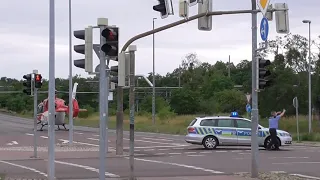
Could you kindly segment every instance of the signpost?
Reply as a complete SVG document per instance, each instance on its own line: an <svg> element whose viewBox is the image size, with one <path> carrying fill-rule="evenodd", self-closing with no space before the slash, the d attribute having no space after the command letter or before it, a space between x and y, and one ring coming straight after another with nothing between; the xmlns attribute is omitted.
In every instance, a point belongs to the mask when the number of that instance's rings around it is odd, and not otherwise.
<svg viewBox="0 0 320 180"><path fill-rule="evenodd" d="M295 107L296 111L296 118L297 130L297 134L298 142L300 142L299 126L298 109L298 99L299 98L295 97L293 99L293 106Z"/></svg>
<svg viewBox="0 0 320 180"><path fill-rule="evenodd" d="M251 106L252 105L248 104L246 106L246 111L249 113L251 113Z"/></svg>
<svg viewBox="0 0 320 180"><path fill-rule="evenodd" d="M258 6L262 13L265 18L267 11L269 4L270 0L257 0L257 2Z"/></svg>
<svg viewBox="0 0 320 180"><path fill-rule="evenodd" d="M263 17L260 24L260 34L261 38L263 41L267 41L269 30L269 26L268 21L266 17Z"/></svg>

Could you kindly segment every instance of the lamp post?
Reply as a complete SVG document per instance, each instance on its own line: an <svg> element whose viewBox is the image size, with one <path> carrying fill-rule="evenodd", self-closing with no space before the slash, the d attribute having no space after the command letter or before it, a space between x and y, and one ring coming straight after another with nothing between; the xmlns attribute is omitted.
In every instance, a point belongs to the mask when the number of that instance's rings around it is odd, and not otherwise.
<svg viewBox="0 0 320 180"><path fill-rule="evenodd" d="M304 23L308 23L309 29L309 59L308 74L308 78L309 84L308 82L309 90L308 94L309 96L309 113L308 117L309 125L309 132L310 134L312 130L311 121L311 107L312 109L311 104L311 33L310 29L311 25L311 21L309 20L304 20L302 22Z"/></svg>
<svg viewBox="0 0 320 180"><path fill-rule="evenodd" d="M154 33L153 36L153 80L152 84L153 82L152 95L152 123L155 124L155 44ZM153 18L153 31L154 29L154 22L155 22L154 20L158 18Z"/></svg>

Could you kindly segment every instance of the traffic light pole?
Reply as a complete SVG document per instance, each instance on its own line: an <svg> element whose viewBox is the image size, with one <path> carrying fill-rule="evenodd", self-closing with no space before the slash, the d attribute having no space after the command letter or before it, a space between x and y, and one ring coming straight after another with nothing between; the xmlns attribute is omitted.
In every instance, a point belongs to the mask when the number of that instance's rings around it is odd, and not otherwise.
<svg viewBox="0 0 320 180"><path fill-rule="evenodd" d="M50 0L49 9L49 121L48 132L49 136L48 155L48 180L54 180L55 178L55 124L55 2L54 0Z"/></svg>
<svg viewBox="0 0 320 180"><path fill-rule="evenodd" d="M99 126L100 130L99 143L99 158L100 162L99 169L99 179L101 180L105 180L106 162L106 158L105 160L106 154L106 124L108 113L108 98L106 93L108 90L109 86L107 86L106 77L106 68L107 70L105 53L101 50L100 53L100 69L99 76L100 74L99 81L99 101L100 121ZM102 45L106 43L104 37L100 36L100 47L102 47ZM100 34L101 34L105 27L106 26L102 25L100 27Z"/></svg>
<svg viewBox="0 0 320 180"><path fill-rule="evenodd" d="M129 59L130 67L129 84L130 82L129 97L130 117L130 151L129 155L130 171L130 180L135 180L134 169L134 115L135 109L134 105L135 97L134 91L135 85L135 51L137 50L136 46L132 45L130 46L129 47L129 54L130 58Z"/></svg>
<svg viewBox="0 0 320 180"><path fill-rule="evenodd" d="M258 144L258 121L258 93L257 89L258 85L258 82L257 82L259 78L257 72L258 68L257 67L258 64L257 59L257 12L252 12L252 99L251 126L252 124L251 131L251 177L254 178L258 177L258 153L259 149ZM252 10L255 11L256 9L256 0L251 0L252 2Z"/></svg>
<svg viewBox="0 0 320 180"><path fill-rule="evenodd" d="M37 98L38 94L37 92L37 88L34 88L34 153L33 158L37 158Z"/></svg>

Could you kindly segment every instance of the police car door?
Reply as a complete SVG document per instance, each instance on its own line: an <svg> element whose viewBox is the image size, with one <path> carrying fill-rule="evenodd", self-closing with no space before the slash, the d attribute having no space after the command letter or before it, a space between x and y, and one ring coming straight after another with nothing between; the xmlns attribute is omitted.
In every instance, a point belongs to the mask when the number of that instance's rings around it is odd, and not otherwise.
<svg viewBox="0 0 320 180"><path fill-rule="evenodd" d="M219 139L219 142L222 144L237 144L237 140L236 129L234 119L230 118L230 119L225 118L227 119L218 119L217 128L215 128L215 131Z"/></svg>
<svg viewBox="0 0 320 180"><path fill-rule="evenodd" d="M242 119L236 119L237 132L238 144L241 145L250 145L251 143L251 121L246 120Z"/></svg>

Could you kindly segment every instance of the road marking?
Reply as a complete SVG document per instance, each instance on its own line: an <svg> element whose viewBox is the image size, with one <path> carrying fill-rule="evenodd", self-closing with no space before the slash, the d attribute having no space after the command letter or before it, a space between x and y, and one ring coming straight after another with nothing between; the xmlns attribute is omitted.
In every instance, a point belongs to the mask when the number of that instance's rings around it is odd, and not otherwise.
<svg viewBox="0 0 320 180"><path fill-rule="evenodd" d="M166 141L171 142L174 140L167 139L161 138L163 139L157 138L152 138L142 137L142 139L153 140Z"/></svg>
<svg viewBox="0 0 320 180"><path fill-rule="evenodd" d="M172 143L158 142L150 141L138 140L134 140L137 141L148 143L161 144L173 145L177 145L178 147L178 143ZM123 138L125 140L129 140L131 139Z"/></svg>
<svg viewBox="0 0 320 180"><path fill-rule="evenodd" d="M203 156L205 155L186 155L190 157L196 157Z"/></svg>
<svg viewBox="0 0 320 180"><path fill-rule="evenodd" d="M214 151L217 152L229 152L227 151Z"/></svg>
<svg viewBox="0 0 320 180"><path fill-rule="evenodd" d="M240 153L238 154L245 155L250 154L252 153Z"/></svg>
<svg viewBox="0 0 320 180"><path fill-rule="evenodd" d="M157 149L160 151L164 151L169 150L171 149Z"/></svg>
<svg viewBox="0 0 320 180"><path fill-rule="evenodd" d="M193 154L198 152L185 152L185 154Z"/></svg>
<svg viewBox="0 0 320 180"><path fill-rule="evenodd" d="M143 150L146 151L154 151L154 149L145 149L147 150Z"/></svg>
<svg viewBox="0 0 320 180"><path fill-rule="evenodd" d="M47 139L49 137L45 136L39 136L42 138Z"/></svg>
<svg viewBox="0 0 320 180"><path fill-rule="evenodd" d="M175 150L182 150L186 148L184 148L172 148Z"/></svg>
<svg viewBox="0 0 320 180"><path fill-rule="evenodd" d="M199 153L205 154L209 154L210 153L211 154L213 152L206 151L205 152L201 152Z"/></svg>
<svg viewBox="0 0 320 180"><path fill-rule="evenodd" d="M280 174L287 173L284 171L270 171L271 173Z"/></svg>
<svg viewBox="0 0 320 180"><path fill-rule="evenodd" d="M276 159L280 158L291 159L307 159L310 157L270 157L267 159Z"/></svg>
<svg viewBox="0 0 320 180"><path fill-rule="evenodd" d="M282 165L289 164L320 164L320 162L286 162L282 163L271 163L274 164L284 164Z"/></svg>
<svg viewBox="0 0 320 180"><path fill-rule="evenodd" d="M74 132L74 134L80 134L80 135L84 133Z"/></svg>
<svg viewBox="0 0 320 180"><path fill-rule="evenodd" d="M232 150L234 151L230 151L233 152L243 152L240 150Z"/></svg>
<svg viewBox="0 0 320 180"><path fill-rule="evenodd" d="M138 158L134 158L137 160L147 162L156 163L170 165L182 167L191 169L200 170L205 172L209 172L215 174L223 174L224 172L217 171L209 169L207 169L199 167L187 165L183 164L173 163L161 161L151 160ZM130 159L126 157L124 157L127 159Z"/></svg>
<svg viewBox="0 0 320 180"><path fill-rule="evenodd" d="M93 138L88 138L86 139L97 141L99 141L99 139ZM108 142L111 142L109 139Z"/></svg>
<svg viewBox="0 0 320 180"><path fill-rule="evenodd" d="M73 141L73 143L85 145L97 147L99 147L99 145L87 143L81 142ZM61 143L68 143L69 141L68 140L60 139L59 140L64 142ZM109 151L115 151L113 148L109 147L109 149L108 147Z"/></svg>
<svg viewBox="0 0 320 180"><path fill-rule="evenodd" d="M157 153L154 155L164 155L166 153Z"/></svg>
<svg viewBox="0 0 320 180"><path fill-rule="evenodd" d="M56 163L72 166L82 168L90 171L99 173L99 170L95 168L88 166L77 164L71 163L60 161L55 161ZM120 177L120 176L107 172L105 172L105 176L110 177Z"/></svg>
<svg viewBox="0 0 320 180"><path fill-rule="evenodd" d="M295 174L289 174L289 175L301 177L303 178L314 179L320 180L320 177L308 176L309 175Z"/></svg>
<svg viewBox="0 0 320 180"><path fill-rule="evenodd" d="M134 147L137 148L142 148L140 149L144 148L142 149L156 148L170 148L177 147L181 146L179 147L184 146L189 146L187 145L174 145L172 146L154 146L140 147ZM129 147L125 147L124 149L129 149Z"/></svg>
<svg viewBox="0 0 320 180"><path fill-rule="evenodd" d="M6 145L17 145L19 143L16 141L11 141L11 143L7 143Z"/></svg>
<svg viewBox="0 0 320 180"><path fill-rule="evenodd" d="M25 133L27 134L25 135L34 136L34 134L29 133Z"/></svg>
<svg viewBox="0 0 320 180"><path fill-rule="evenodd" d="M183 153L169 153L167 154L174 155L179 155Z"/></svg>
<svg viewBox="0 0 320 180"><path fill-rule="evenodd" d="M37 170L33 168L28 167L17 164L12 163L4 161L2 161L0 160L1 163L8 164L14 166L19 167L23 169L26 169L33 172L37 173L46 177L47 177L47 174L43 172Z"/></svg>

